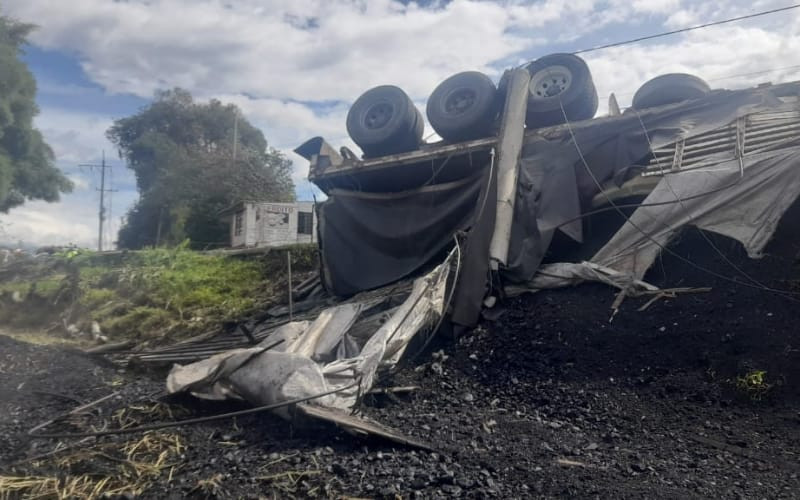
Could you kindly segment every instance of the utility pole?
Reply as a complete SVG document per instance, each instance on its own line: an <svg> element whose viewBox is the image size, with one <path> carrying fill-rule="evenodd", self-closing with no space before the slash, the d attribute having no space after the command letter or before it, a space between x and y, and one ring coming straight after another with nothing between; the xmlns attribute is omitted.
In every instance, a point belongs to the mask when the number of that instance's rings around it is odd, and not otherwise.
<svg viewBox="0 0 800 500"><path fill-rule="evenodd" d="M237 108L234 112L235 113L234 120L233 144L232 151L232 158L235 165L236 162L237 153L238 139L238 127L239 113Z"/></svg>
<svg viewBox="0 0 800 500"><path fill-rule="evenodd" d="M107 168L112 168L112 165L107 165L105 159L105 153L103 149L101 164L82 164L78 167L87 167L91 169L98 168L100 169L100 188L96 190L100 192L99 210L98 215L98 251L103 251L103 230L105 219L105 200L104 196L106 192L113 192L118 190L110 189L106 189L105 184L105 173Z"/></svg>

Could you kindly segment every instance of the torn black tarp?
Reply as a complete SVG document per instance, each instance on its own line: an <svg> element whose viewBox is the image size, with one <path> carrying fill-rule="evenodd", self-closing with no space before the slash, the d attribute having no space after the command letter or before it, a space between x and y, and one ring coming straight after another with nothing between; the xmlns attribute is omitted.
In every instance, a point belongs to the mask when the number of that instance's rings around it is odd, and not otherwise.
<svg viewBox="0 0 800 500"><path fill-rule="evenodd" d="M322 275L326 288L338 295L349 295L388 284L410 275L452 245L454 234L469 227L473 221L482 186L487 183L485 169L466 178L453 182L431 185L397 193L371 193L338 189L332 191L329 199L318 206Z"/></svg>
<svg viewBox="0 0 800 500"><path fill-rule="evenodd" d="M484 172L484 177L481 182L482 186L476 215L463 243L461 266L457 279L454 292L450 319L453 323L470 327L477 324L488 287L490 244L495 226L497 199L497 170L492 162L489 169Z"/></svg>

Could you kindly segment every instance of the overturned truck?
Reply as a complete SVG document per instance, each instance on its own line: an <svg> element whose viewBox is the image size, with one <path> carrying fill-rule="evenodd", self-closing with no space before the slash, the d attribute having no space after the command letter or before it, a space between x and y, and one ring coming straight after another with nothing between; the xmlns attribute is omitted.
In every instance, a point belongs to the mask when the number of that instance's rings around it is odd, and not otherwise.
<svg viewBox="0 0 800 500"><path fill-rule="evenodd" d="M295 150L310 161L310 179L329 196L318 206L321 287L314 287L291 319L281 312L252 326L251 344L237 347L226 341L201 351L212 358L174 367L167 382L171 392L188 391L205 398L242 398L258 405L301 401L307 415L333 419L336 412L353 410L382 373L396 369L407 351L420 352L438 328L470 328L478 322L481 311L506 296L595 280L620 289L620 296L655 291L642 277L673 236L687 224L739 240L752 258L758 257L787 209L800 196L800 81L740 90L710 89L702 80L689 75L667 74L645 83L623 113L610 98L609 116L594 118L599 102L587 65L574 55L555 54L506 72L497 86L481 73L465 72L445 80L428 100L427 118L442 140L429 144L422 141L423 117L400 88L389 86L373 88L356 101L348 116L347 129L364 153L363 159L347 148L337 150L317 136ZM619 214L615 227L587 228L590 216L609 211ZM560 254L551 243L559 238L573 241L572 252ZM186 361L186 346L181 346L174 360ZM168 351L150 355L162 361L172 359Z"/></svg>
<svg viewBox="0 0 800 500"><path fill-rule="evenodd" d="M362 160L343 148L339 153L316 137L296 150L311 161L310 177L330 198L319 206L322 276L327 289L342 296L392 283L424 267L460 236L463 260L453 305L452 321L467 326L473 325L486 297L575 283L585 279L615 280L624 286L641 278L660 250L682 226L689 224L739 239L753 258L759 255L781 216L799 194L800 86L797 82L736 91L711 89L691 75L664 75L645 84L636 95L633 106L621 114L613 105L610 116L573 122L559 92L536 100L537 75L548 68L532 64L509 73L497 93L505 97L496 135L463 142L444 141L421 145L413 151ZM596 252L584 256L586 262L541 264L557 231L579 243L595 235L585 234L585 217L608 210L620 212L620 229ZM535 128L531 122L544 99L561 115L561 124ZM584 94L595 95L594 106L569 108L596 111L596 94L584 84ZM562 54L556 72L567 71ZM544 122L558 121L553 113Z"/></svg>

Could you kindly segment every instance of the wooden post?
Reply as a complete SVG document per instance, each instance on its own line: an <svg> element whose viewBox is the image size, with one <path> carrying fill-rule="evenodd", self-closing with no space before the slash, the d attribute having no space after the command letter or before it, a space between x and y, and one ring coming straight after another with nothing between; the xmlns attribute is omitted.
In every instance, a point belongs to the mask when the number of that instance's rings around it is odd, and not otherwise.
<svg viewBox="0 0 800 500"><path fill-rule="evenodd" d="M291 251L287 249L287 257L288 279L288 286L289 294L288 301L290 321L293 321L293 293L292 278L291 255Z"/></svg>

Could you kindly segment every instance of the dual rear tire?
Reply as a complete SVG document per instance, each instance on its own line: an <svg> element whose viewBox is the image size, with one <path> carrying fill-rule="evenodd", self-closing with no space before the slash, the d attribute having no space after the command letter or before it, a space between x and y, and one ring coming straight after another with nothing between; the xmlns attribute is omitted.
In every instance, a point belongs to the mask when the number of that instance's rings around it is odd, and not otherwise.
<svg viewBox="0 0 800 500"><path fill-rule="evenodd" d="M578 121L594 118L598 108L598 95L589 69L584 60L572 54L551 54L531 62L526 66L531 76L528 91L526 126L531 129L562 124L566 121ZM475 71L467 71L449 77L437 86L428 100L426 110L429 123L444 140L450 142L466 141L488 136L494 132L505 98L505 79L500 80L499 90L487 75ZM347 116L347 129L350 136L367 158L413 151L421 146L424 127L423 116L403 90L390 84L369 89L355 101ZM686 74L665 74L652 79L640 87L633 99L633 109L643 109L704 97L710 90L708 84L699 78Z"/></svg>
<svg viewBox="0 0 800 500"><path fill-rule="evenodd" d="M561 124L567 121L577 121L593 118L598 108L598 97L589 68L583 59L571 54L551 54L536 60L526 65L531 77L529 88L526 122L527 128L537 128Z"/></svg>
<svg viewBox="0 0 800 500"><path fill-rule="evenodd" d="M354 103L348 113L346 123L348 133L353 140L362 150L365 157L376 157L416 150L421 143L424 126L424 120L422 115L405 92L398 87L390 85L374 87L361 95Z"/></svg>

